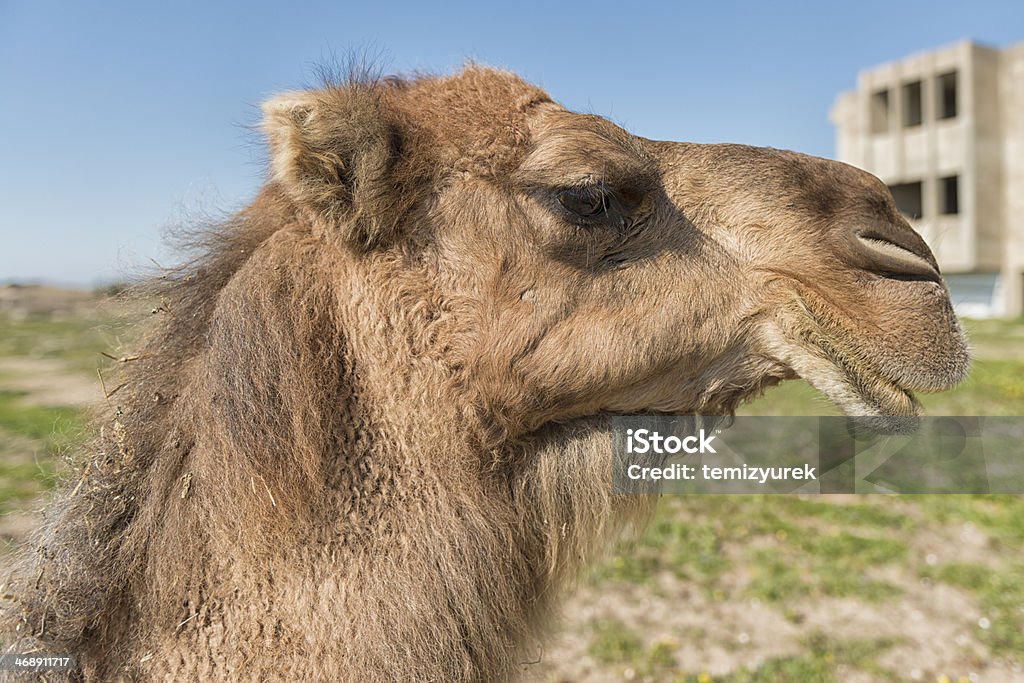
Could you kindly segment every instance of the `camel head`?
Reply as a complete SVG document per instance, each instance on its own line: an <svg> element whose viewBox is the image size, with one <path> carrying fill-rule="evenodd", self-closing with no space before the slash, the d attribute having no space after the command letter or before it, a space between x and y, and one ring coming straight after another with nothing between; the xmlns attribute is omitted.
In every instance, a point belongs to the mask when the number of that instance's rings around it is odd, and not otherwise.
<svg viewBox="0 0 1024 683"><path fill-rule="evenodd" d="M402 353L428 365L467 402L481 409L508 433L526 433L544 424L605 412L730 413L744 400L785 379L803 377L849 415L912 416L920 411L913 392L944 390L964 379L970 365L966 345L933 253L899 213L886 186L872 175L842 163L769 148L653 141L632 135L604 118L567 111L538 89L507 73L472 67L453 77L359 83L280 95L264 106L274 186L319 230L344 266L339 288L351 289L361 311L391 320L389 337L352 350L356 367L374 354Z"/></svg>
<svg viewBox="0 0 1024 683"><path fill-rule="evenodd" d="M251 205L198 239L205 254L157 284L168 300L135 361L126 366L112 421L51 513L0 602L0 631L24 634L26 651L77 652L85 680L235 680L242 669L261 681L285 672L305 680L510 680L532 655L561 586L620 532L638 526L654 498L613 495L607 481L610 412L727 413L774 382L802 376L848 413L889 419L919 412L912 392L942 390L961 380L969 368L965 344L933 255L898 213L884 184L844 164L777 150L651 141L634 136L604 119L570 112L511 74L471 67L454 77L362 81L281 95L264 105L272 178Z"/></svg>

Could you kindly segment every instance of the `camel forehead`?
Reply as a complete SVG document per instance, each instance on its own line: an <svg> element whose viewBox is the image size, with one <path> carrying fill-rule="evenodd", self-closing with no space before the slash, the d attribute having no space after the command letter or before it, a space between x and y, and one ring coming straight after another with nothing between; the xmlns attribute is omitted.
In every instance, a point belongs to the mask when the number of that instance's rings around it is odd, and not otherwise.
<svg viewBox="0 0 1024 683"><path fill-rule="evenodd" d="M460 170L476 171L489 175L507 174L521 161L529 141L528 114L533 107L553 101L546 92L512 73L494 69L472 66L452 76L440 78L423 78L405 82L391 93L387 100L424 136L423 142L430 145L436 162Z"/></svg>
<svg viewBox="0 0 1024 683"><path fill-rule="evenodd" d="M514 73L491 68L471 66L452 76L424 80L421 84L433 92L433 96L445 100L452 109L451 113L477 115L505 111L509 113L521 112L538 103L551 102L550 96L542 89L527 82Z"/></svg>
<svg viewBox="0 0 1024 683"><path fill-rule="evenodd" d="M514 175L527 184L571 182L587 176L600 177L612 181L632 178L631 185L651 185L657 174L653 158L645 149L640 139L600 116L570 112L552 100L546 92L509 72L479 67L470 67L455 75L445 78L429 78L405 83L394 102L419 129L427 131L435 146L429 153L442 168L473 171L492 176Z"/></svg>

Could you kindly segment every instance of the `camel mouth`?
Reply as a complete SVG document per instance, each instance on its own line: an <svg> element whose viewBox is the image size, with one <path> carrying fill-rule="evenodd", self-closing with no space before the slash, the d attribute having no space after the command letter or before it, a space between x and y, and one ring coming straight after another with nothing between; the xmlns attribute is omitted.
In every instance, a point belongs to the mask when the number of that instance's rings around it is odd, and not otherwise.
<svg viewBox="0 0 1024 683"><path fill-rule="evenodd" d="M894 435L912 433L918 429L923 412L923 408L912 390L889 378L874 368L863 364L852 366L844 362L843 358L832 358L834 373L809 373L800 375L824 395L846 415L855 419L857 425L872 433Z"/></svg>
<svg viewBox="0 0 1024 683"><path fill-rule="evenodd" d="M841 377L841 388L833 387L828 377L807 376L803 377L823 393L849 416L911 418L922 415L922 408L913 391L869 364L851 362L849 357L823 345L822 350Z"/></svg>
<svg viewBox="0 0 1024 683"><path fill-rule="evenodd" d="M797 334L785 334L781 328L772 327L768 332L766 341L770 352L798 376L809 383L845 414L852 417L873 418L876 431L898 433L912 430L922 413L922 408L914 393L920 386L912 386L864 360L864 354L848 348L806 317L801 316Z"/></svg>
<svg viewBox="0 0 1024 683"><path fill-rule="evenodd" d="M861 241L890 260L899 260L900 278L876 272L863 283L867 298L877 303L877 309L844 308L827 291L797 278L789 301L776 309L771 321L762 328L767 353L814 387L847 416L873 418L876 431L901 433L914 430L923 410L914 392L935 392L950 389L965 379L970 370L969 346L937 270L921 256L901 246L867 236ZM886 324L892 311L912 311L912 323Z"/></svg>

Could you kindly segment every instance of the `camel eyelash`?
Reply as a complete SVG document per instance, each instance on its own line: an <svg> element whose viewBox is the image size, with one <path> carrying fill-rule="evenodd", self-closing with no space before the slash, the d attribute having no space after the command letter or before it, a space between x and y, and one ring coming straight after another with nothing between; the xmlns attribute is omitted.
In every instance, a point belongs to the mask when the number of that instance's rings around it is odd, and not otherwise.
<svg viewBox="0 0 1024 683"><path fill-rule="evenodd" d="M602 183L557 188L553 192L559 207L571 222L582 228L590 228L603 225L624 231L644 221L635 214L642 204L645 192L634 189L614 190Z"/></svg>
<svg viewBox="0 0 1024 683"><path fill-rule="evenodd" d="M589 219L608 213L612 203L612 194L605 186L596 184L563 188L557 192L556 199L562 208L578 217Z"/></svg>

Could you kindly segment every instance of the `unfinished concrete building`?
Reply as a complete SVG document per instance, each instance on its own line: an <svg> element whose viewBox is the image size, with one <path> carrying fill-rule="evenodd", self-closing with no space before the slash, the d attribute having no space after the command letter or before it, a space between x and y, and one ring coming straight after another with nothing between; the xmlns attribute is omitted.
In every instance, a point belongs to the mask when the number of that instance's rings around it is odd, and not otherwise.
<svg viewBox="0 0 1024 683"><path fill-rule="evenodd" d="M859 73L857 89L840 94L830 115L837 130L837 159L869 170L888 184L901 210L933 248L960 313L971 317L1024 315L1024 42L1001 50L966 41L945 48L915 55Z"/></svg>

